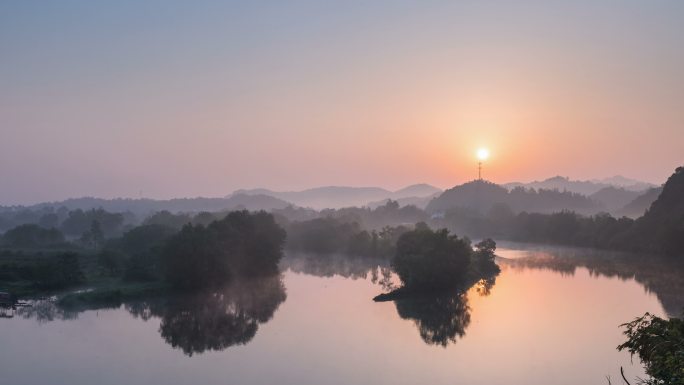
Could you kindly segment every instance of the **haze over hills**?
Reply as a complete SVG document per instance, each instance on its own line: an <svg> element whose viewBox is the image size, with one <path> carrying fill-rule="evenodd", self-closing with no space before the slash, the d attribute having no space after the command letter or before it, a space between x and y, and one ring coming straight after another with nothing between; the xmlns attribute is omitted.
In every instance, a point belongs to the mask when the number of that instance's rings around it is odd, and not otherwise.
<svg viewBox="0 0 684 385"><path fill-rule="evenodd" d="M181 198L166 200L158 200L145 198L135 199L128 198L106 199L90 197L73 198L62 201L41 203L25 207L21 206L5 207L0 206L0 211L28 209L33 210L39 210L45 208L56 208L64 207L69 210L81 209L86 210L101 208L110 212L130 212L141 218L155 212L165 210L173 212L196 212L207 211L211 212L229 210L245 209L250 210L267 210L280 209L290 206L290 203L271 196L259 194L252 195L242 194L236 194L223 198L207 198L203 197L191 198Z"/></svg>
<svg viewBox="0 0 684 385"><path fill-rule="evenodd" d="M655 200L656 200L663 190L663 186L651 188L644 192L619 210L616 213L617 216L626 216L634 218L642 216Z"/></svg>
<svg viewBox="0 0 684 385"><path fill-rule="evenodd" d="M512 209L545 212L567 209L589 214L604 211L620 216L624 215L633 217L640 216L658 196L661 188L655 187L639 192L633 189L650 184L621 177L615 177L592 181L573 181L563 177L553 177L540 182L522 183L509 183L501 186L487 183L486 194L474 190L464 197L465 191L470 189L472 182L457 186L445 192L428 184L416 184L394 191L378 187L326 186L297 191L276 191L265 189L238 190L226 197L214 198L201 197L161 200L145 198L126 198L106 199L90 197L72 198L62 201L48 202L27 206L0 206L0 211L65 207L70 210L81 209L85 210L101 208L111 212L131 212L140 218L158 211L185 212L220 211L240 209L257 210L267 210L282 209L292 205L320 210L329 208L334 209L349 207L366 207L375 208L383 205L389 200L397 201L400 206L413 205L421 209L438 210L454 206L485 209L496 203L507 202ZM511 195L515 187L535 188L535 193L518 191ZM582 191L594 191L590 194L577 195Z"/></svg>
<svg viewBox="0 0 684 385"><path fill-rule="evenodd" d="M530 212L549 213L564 210L570 210L584 214L597 212L600 207L599 203L582 194L554 189L536 189L517 187L510 190L500 185L484 180L475 180L449 189L429 202L425 210L431 213L439 213L454 209L464 208L482 213L486 213L497 205L503 205L514 212L526 211Z"/></svg>
<svg viewBox="0 0 684 385"><path fill-rule="evenodd" d="M298 191L274 191L265 189L238 190L233 194L260 194L275 197L292 203L298 206L307 207L319 210L326 208L360 207L390 199L405 202L418 201L422 198L430 197L442 191L438 188L427 184L415 184L396 191L391 191L377 187L360 187L330 186L314 188Z"/></svg>
<svg viewBox="0 0 684 385"><path fill-rule="evenodd" d="M630 191L643 191L656 186L650 183L632 179L621 176L617 176L596 180L588 180L584 181L578 180L570 180L568 177L556 176L540 181L535 181L527 183L518 182L514 182L503 184L503 186L509 189L516 187L521 187L539 189L556 189L562 191L568 191L578 193L585 195L590 195L595 193L604 188L612 186L623 188Z"/></svg>
<svg viewBox="0 0 684 385"><path fill-rule="evenodd" d="M628 190L622 187L616 187L611 185L611 186L606 187L588 196L592 199L599 203L602 207L602 209L608 212L613 213L622 208L644 193L641 191Z"/></svg>

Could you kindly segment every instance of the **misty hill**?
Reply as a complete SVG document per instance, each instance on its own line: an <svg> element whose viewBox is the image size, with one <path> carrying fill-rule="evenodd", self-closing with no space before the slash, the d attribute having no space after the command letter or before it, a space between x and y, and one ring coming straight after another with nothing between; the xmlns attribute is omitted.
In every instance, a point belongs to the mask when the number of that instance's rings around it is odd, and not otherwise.
<svg viewBox="0 0 684 385"><path fill-rule="evenodd" d="M625 216L635 218L642 216L651 205L658 197L661 193L663 189L662 187L655 187L649 189L645 192L638 196L619 210L617 210L616 215L621 216Z"/></svg>
<svg viewBox="0 0 684 385"><path fill-rule="evenodd" d="M587 181L571 180L567 177L555 176L542 181L535 181L528 183L515 182L502 185L509 189L516 187L523 187L528 188L567 191L573 192L585 195L590 195L596 193L602 189L610 186L623 188L632 191L643 191L649 188L656 186L646 182L643 182L619 176L598 180Z"/></svg>
<svg viewBox="0 0 684 385"><path fill-rule="evenodd" d="M628 190L622 187L608 186L590 195L589 197L599 203L600 203L603 209L611 213L624 207L642 194L642 192Z"/></svg>
<svg viewBox="0 0 684 385"><path fill-rule="evenodd" d="M564 191L516 187L511 190L491 182L480 180L476 180L447 190L439 196L435 198L427 205L426 210L431 213L443 212L455 208L467 208L484 214L496 204L504 204L515 212L525 211L530 212L547 213L565 210L570 210L580 213L589 213L597 211L599 207L598 203L583 195L568 191Z"/></svg>
<svg viewBox="0 0 684 385"><path fill-rule="evenodd" d="M372 202L377 202L384 201L388 199L396 200L415 197L416 198L427 197L442 191L438 188L425 184L415 184L393 192L382 188L374 187L355 187L333 186L313 188L300 191L291 191L281 192L264 189L238 190L233 194L248 194L246 195L258 194L267 195L287 201L299 206L317 209L350 207L355 206L359 207L367 205Z"/></svg>
<svg viewBox="0 0 684 385"><path fill-rule="evenodd" d="M646 190L650 188L657 187L654 184L633 179L624 177L625 176L617 175L612 177L600 179L595 179L591 181L598 184L608 185L617 187L621 187L631 191L642 191Z"/></svg>
<svg viewBox="0 0 684 385"><path fill-rule="evenodd" d="M429 202L441 193L436 193L431 195L423 197L418 197L414 196L410 197L395 199L394 201L398 203L400 207L408 206L410 205L415 206L421 209L425 209ZM391 199L387 198L380 201L370 202L366 205L371 209L374 209L378 207L382 206L388 203Z"/></svg>
<svg viewBox="0 0 684 385"><path fill-rule="evenodd" d="M114 199L105 199L89 197L67 199L63 201L36 204L25 208L32 210L38 210L50 207L57 208L64 207L70 210L80 209L87 210L101 208L109 212L130 212L141 218L151 213L164 210L172 212L193 212L208 211L212 212L235 209L262 210L282 209L291 205L290 203L268 195L259 195L236 194L226 198L184 198L165 200L120 198ZM17 210L22 208L13 208Z"/></svg>

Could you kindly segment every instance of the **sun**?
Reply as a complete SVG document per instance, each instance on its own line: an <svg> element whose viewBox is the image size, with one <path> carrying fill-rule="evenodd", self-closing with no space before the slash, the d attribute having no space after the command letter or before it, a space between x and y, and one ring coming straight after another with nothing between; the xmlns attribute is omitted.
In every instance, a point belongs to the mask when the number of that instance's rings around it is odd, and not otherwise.
<svg viewBox="0 0 684 385"><path fill-rule="evenodd" d="M476 153L477 157L480 161L484 161L484 160L488 159L488 158L490 154L488 149L486 148L479 148Z"/></svg>

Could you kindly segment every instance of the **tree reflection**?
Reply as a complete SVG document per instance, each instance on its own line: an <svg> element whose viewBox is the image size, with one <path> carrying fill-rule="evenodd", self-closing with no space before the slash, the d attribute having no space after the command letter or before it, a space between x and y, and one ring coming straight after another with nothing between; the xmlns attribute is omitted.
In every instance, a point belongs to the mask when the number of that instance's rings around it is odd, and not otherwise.
<svg viewBox="0 0 684 385"><path fill-rule="evenodd" d="M450 343L455 343L457 339L464 336L471 319L467 297L465 293L460 292L447 295L418 297L396 300L395 304L400 317L414 321L424 342L431 345L440 345L445 347Z"/></svg>
<svg viewBox="0 0 684 385"><path fill-rule="evenodd" d="M72 320L78 318L78 311L75 311L57 306L54 301L48 300L36 300L27 302L27 306L20 306L16 307L15 312L16 315L25 319L34 319L39 323L45 323L57 320Z"/></svg>
<svg viewBox="0 0 684 385"><path fill-rule="evenodd" d="M220 290L185 294L175 293L169 296L159 297L138 301L124 302L124 307L132 316L146 321L156 318L160 318L159 332L164 340L173 347L181 350L189 356L211 350L223 350L234 345L246 344L255 336L260 325L269 321L287 297L281 274L275 276L236 281ZM54 300L31 301L27 306L14 308L11 316L17 315L26 319L35 319L40 323L58 320L76 319L81 312L90 310L113 309L120 308L121 304L92 304L85 306L65 308L56 304Z"/></svg>
<svg viewBox="0 0 684 385"><path fill-rule="evenodd" d="M483 278L476 282L474 286L477 293L481 296L487 296L491 294L491 291L496 282L496 276L489 277Z"/></svg>
<svg viewBox="0 0 684 385"><path fill-rule="evenodd" d="M256 335L259 325L269 321L279 306L286 298L285 289L280 275L273 277L236 282L222 290L178 296L168 299L162 305L158 302L126 305L126 309L134 315L146 319L156 316L161 318L159 330L163 339L174 348L180 349L189 356L209 350L223 350L234 345L246 344Z"/></svg>
<svg viewBox="0 0 684 385"><path fill-rule="evenodd" d="M330 277L339 276L352 279L366 279L370 273L373 280L377 279L377 268L389 267L388 259L369 257L357 257L338 254L321 254L291 253L285 258L280 263L281 270L288 270L299 273L320 277Z"/></svg>

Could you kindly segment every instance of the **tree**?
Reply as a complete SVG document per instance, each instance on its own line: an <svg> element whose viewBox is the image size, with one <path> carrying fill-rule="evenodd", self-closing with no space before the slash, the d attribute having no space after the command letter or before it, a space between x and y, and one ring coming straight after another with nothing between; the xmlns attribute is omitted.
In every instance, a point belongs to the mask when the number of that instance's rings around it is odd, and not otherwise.
<svg viewBox="0 0 684 385"><path fill-rule="evenodd" d="M90 229L82 234L80 241L84 246L96 249L103 243L104 239L104 235L101 227L99 221L93 220L91 223Z"/></svg>
<svg viewBox="0 0 684 385"><path fill-rule="evenodd" d="M676 318L666 320L647 313L643 316L638 318L633 321L623 325L626 329L624 333L628 338L626 342L618 346L618 350L627 350L632 354L637 354L646 368L646 373L653 378L645 383L651 384L684 385L684 320Z"/></svg>
<svg viewBox="0 0 684 385"><path fill-rule="evenodd" d="M272 215L264 212L252 213L246 211L230 212L223 220L213 222L207 227L189 224L184 226L180 232L172 237L163 249L162 258L167 281L178 288L191 289L222 286L233 277L250 277L277 273L279 262L282 256L282 247L285 240L285 231L276 224Z"/></svg>
<svg viewBox="0 0 684 385"><path fill-rule="evenodd" d="M81 283L85 280L85 276L80 268L78 254L74 253L63 253L56 256L47 258L34 267L33 272L33 280L35 285L43 289L61 289Z"/></svg>
<svg viewBox="0 0 684 385"><path fill-rule="evenodd" d="M6 232L3 238L4 243L12 247L32 248L56 246L65 242L63 234L58 230L53 228L49 229L46 229L34 224L27 224L18 226Z"/></svg>
<svg viewBox="0 0 684 385"><path fill-rule="evenodd" d="M499 272L500 270L498 266L495 262L495 255L496 245L495 241L490 238L486 238L480 242L475 245L475 252L473 253L473 257L475 264L479 270L483 273L492 272Z"/></svg>
<svg viewBox="0 0 684 385"><path fill-rule="evenodd" d="M121 213L110 213L102 209L84 211L80 209L68 212L68 217L62 223L61 228L64 233L75 236L79 236L92 229L93 221L98 221L103 236L111 236L120 234L123 225L124 217Z"/></svg>
<svg viewBox="0 0 684 385"><path fill-rule="evenodd" d="M116 276L122 273L126 259L126 255L116 250L111 250L107 249L102 251L97 255L98 263L104 271L105 274L111 276Z"/></svg>
<svg viewBox="0 0 684 385"><path fill-rule="evenodd" d="M424 228L420 228L405 233L399 238L395 256L390 263L398 275L405 287L412 289L441 289L456 285L465 275L468 271L472 251L469 241L450 234L446 229L434 231Z"/></svg>

